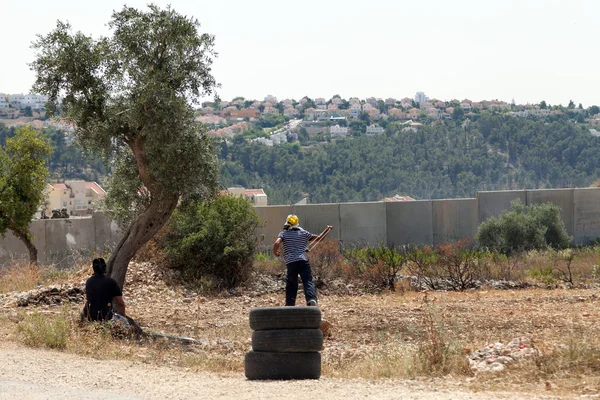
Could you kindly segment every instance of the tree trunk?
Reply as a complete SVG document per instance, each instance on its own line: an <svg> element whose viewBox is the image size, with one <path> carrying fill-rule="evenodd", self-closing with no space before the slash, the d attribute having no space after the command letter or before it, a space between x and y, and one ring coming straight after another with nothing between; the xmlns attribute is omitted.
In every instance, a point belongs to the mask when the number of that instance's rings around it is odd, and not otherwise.
<svg viewBox="0 0 600 400"><path fill-rule="evenodd" d="M37 249L33 243L30 236L25 232L20 231L22 230L9 228L13 232L15 236L23 242L27 248L29 252L29 262L32 264L37 264L38 258L38 253Z"/></svg>
<svg viewBox="0 0 600 400"><path fill-rule="evenodd" d="M123 288L129 263L139 249L153 237L165 224L169 219L174 210L177 205L178 199L178 195L173 195L168 198L161 200L152 200L148 208L135 220L126 231L119 243L112 253L107 263L107 271L110 276L115 279L121 288Z"/></svg>

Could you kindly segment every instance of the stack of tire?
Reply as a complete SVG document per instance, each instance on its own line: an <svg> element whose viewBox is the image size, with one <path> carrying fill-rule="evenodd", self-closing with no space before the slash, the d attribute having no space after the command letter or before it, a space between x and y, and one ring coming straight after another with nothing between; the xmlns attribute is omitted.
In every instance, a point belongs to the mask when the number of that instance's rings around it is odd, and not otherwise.
<svg viewBox="0 0 600 400"><path fill-rule="evenodd" d="M253 308L250 312L250 326L253 331L252 336L252 350L245 355L245 376L251 380L319 379L321 374L321 356L320 351L323 344L323 335L320 329L321 321L321 310L317 307L266 307L262 308Z"/></svg>

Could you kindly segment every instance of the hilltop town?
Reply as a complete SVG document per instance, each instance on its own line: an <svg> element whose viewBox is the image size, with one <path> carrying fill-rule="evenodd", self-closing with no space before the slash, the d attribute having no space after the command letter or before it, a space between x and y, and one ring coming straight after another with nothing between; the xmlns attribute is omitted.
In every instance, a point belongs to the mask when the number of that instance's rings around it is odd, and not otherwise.
<svg viewBox="0 0 600 400"><path fill-rule="evenodd" d="M347 99L335 94L331 99L303 97L299 100L289 99L280 100L272 95L266 96L263 101L236 97L230 101L220 100L202 103L202 107L197 109L195 120L210 127L209 135L228 140L240 135L248 140L270 146L299 141L303 144L318 141L366 135L371 136L383 134L388 123L397 121L406 125L405 131L416 131L420 126L443 123L447 120L458 120L467 121L476 120L481 113L487 112L519 118L540 119L551 121L568 120L574 123L588 124L591 135L600 136L600 108L595 105L586 108L571 101L567 106L547 104L544 100L536 104L519 104L497 100L472 101L468 99L444 101L428 97L424 92L417 92L413 98L405 97L401 99L390 98L384 99L372 97L361 99L354 97ZM45 113L46 97L32 94L0 94L0 122L7 126L30 125L38 129L54 127L68 133L73 131L73 127L57 119L49 119Z"/></svg>
<svg viewBox="0 0 600 400"><path fill-rule="evenodd" d="M266 96L263 101L245 99L239 96L231 101L204 102L198 112L197 121L212 127L211 135L228 139L241 135L246 138L270 146L276 145L290 141L302 141L332 139L366 135L371 136L384 134L388 122L399 121L406 125L405 130L416 131L421 125L442 123L446 120L475 120L482 112L487 112L521 118L560 120L569 120L575 123L586 123L590 125L590 133L598 136L599 132L594 127L600 126L600 110L596 105L584 109L580 103L577 107L573 101L568 106L556 105L552 106L543 101L537 104L518 104L497 100L472 101L468 99L444 101L428 98L424 92L417 92L413 99L406 97L399 100L394 98L383 99L372 97L361 99L354 97L347 100L337 95L329 99L304 97L298 101L291 99L278 100L274 95Z"/></svg>

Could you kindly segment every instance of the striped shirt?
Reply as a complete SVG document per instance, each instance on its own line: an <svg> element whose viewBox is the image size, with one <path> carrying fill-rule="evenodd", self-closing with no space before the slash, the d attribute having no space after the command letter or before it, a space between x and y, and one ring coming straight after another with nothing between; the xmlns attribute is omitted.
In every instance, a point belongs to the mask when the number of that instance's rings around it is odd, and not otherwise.
<svg viewBox="0 0 600 400"><path fill-rule="evenodd" d="M291 228L279 233L278 238L283 239L284 255L284 259L286 264L302 260L307 261L306 252L309 239L317 236L299 227L297 228Z"/></svg>

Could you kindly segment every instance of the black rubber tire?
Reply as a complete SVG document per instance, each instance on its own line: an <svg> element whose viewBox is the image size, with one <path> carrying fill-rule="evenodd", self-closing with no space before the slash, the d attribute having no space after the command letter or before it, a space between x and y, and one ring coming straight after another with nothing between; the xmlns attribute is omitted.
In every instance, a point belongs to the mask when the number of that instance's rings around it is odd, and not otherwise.
<svg viewBox="0 0 600 400"><path fill-rule="evenodd" d="M317 307L300 306L298 307L271 307L253 308L250 312L249 320L251 329L256 331L265 330L288 329L319 329L321 322L321 310Z"/></svg>
<svg viewBox="0 0 600 400"><path fill-rule="evenodd" d="M245 376L250 380L277 380L300 379L319 379L321 374L321 354L317 352L307 353L287 353L259 352L249 351L245 357Z"/></svg>
<svg viewBox="0 0 600 400"><path fill-rule="evenodd" d="M280 329L276 330L268 330L254 331L252 334L252 350L259 352L276 352L280 353L291 352L317 352L321 350L323 345L323 333L318 329Z"/></svg>

